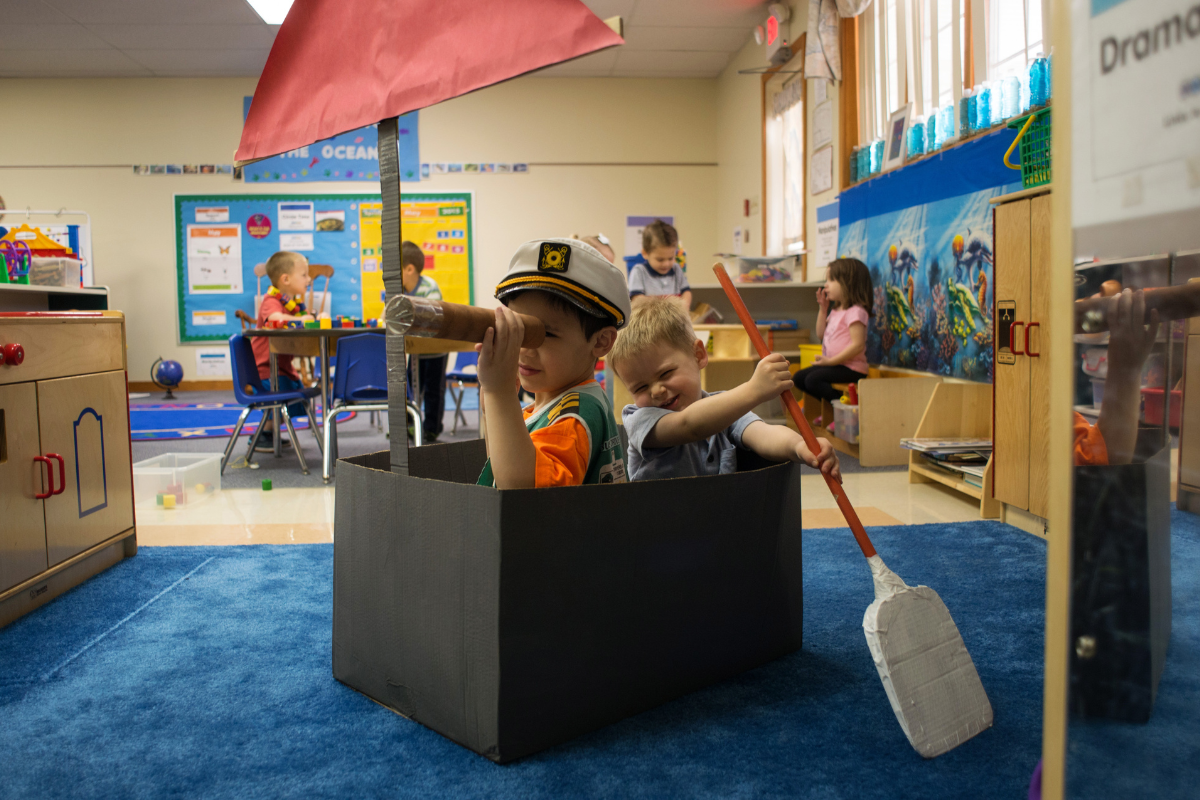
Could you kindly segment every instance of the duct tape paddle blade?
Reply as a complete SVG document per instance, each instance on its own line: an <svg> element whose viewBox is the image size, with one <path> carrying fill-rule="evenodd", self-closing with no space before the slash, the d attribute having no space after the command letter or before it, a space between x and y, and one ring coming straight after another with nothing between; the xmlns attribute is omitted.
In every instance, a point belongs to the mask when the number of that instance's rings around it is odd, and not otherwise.
<svg viewBox="0 0 1200 800"><path fill-rule="evenodd" d="M876 598L864 614L863 627L867 643L895 715L912 746L926 759L942 755L993 725L993 711L967 648L948 610L936 592L927 586L909 587L876 556L869 560L875 584Z"/></svg>

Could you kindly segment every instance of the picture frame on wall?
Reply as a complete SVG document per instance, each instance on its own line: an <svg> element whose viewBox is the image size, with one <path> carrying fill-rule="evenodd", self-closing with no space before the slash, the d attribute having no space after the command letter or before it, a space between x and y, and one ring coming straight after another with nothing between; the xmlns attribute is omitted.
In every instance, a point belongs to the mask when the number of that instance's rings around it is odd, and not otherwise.
<svg viewBox="0 0 1200 800"><path fill-rule="evenodd" d="M883 163L881 171L886 172L901 166L905 163L907 149L906 144L908 131L911 121L912 104L908 103L892 113L887 124Z"/></svg>

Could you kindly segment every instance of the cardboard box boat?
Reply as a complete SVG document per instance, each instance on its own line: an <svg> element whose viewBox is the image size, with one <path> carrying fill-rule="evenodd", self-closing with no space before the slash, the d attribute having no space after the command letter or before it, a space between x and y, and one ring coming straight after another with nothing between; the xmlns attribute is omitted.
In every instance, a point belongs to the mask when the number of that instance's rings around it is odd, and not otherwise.
<svg viewBox="0 0 1200 800"><path fill-rule="evenodd" d="M340 460L335 518L333 668L337 680L499 764L537 752L797 650L802 644L803 605L799 466L740 463L747 470L720 476L551 489L502 491L474 485L486 458L483 440L411 449L409 476L390 473L387 451Z"/></svg>

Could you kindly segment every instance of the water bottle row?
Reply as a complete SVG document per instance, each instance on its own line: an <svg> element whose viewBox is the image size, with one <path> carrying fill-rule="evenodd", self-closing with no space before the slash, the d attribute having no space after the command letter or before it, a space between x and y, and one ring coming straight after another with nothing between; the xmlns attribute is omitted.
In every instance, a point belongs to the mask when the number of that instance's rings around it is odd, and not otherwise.
<svg viewBox="0 0 1200 800"><path fill-rule="evenodd" d="M950 104L912 122L908 132L906 146L908 158L935 152L961 136L982 131L1047 103L1051 95L1051 58L1038 55L1023 74L981 84L964 93L957 106ZM884 141L880 139L856 149L850 161L852 183L878 174L882 168Z"/></svg>

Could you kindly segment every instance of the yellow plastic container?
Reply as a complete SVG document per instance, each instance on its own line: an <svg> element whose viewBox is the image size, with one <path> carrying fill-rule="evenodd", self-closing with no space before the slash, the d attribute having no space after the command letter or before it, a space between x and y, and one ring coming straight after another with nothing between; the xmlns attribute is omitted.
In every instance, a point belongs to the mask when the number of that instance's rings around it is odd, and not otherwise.
<svg viewBox="0 0 1200 800"><path fill-rule="evenodd" d="M821 355L823 347L821 344L803 344L799 346L800 354L800 368L803 369L816 365L814 363L817 356Z"/></svg>
<svg viewBox="0 0 1200 800"><path fill-rule="evenodd" d="M332 320L329 318L321 318L320 321L320 329L332 329Z"/></svg>

